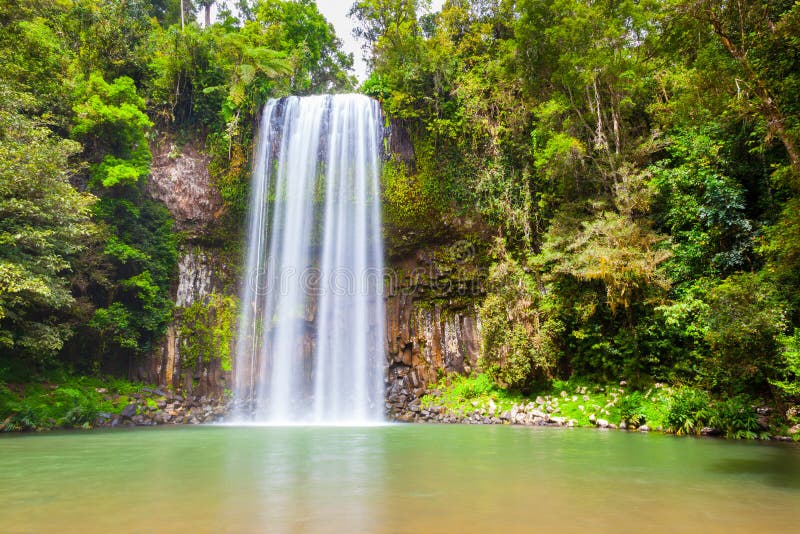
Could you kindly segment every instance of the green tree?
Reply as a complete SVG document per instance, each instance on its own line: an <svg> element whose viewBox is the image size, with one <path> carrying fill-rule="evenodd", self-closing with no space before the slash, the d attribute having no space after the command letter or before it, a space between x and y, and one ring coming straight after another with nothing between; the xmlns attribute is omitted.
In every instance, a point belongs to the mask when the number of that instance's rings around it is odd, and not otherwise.
<svg viewBox="0 0 800 534"><path fill-rule="evenodd" d="M94 209L94 216L104 229L102 253L98 255L98 264L88 266L92 270L105 271L105 275L84 290L86 296L96 307L87 325L100 341L90 350L97 362L114 354L130 356L148 351L164 332L171 317L172 307L169 291L177 264L177 237L172 230L173 222L165 208L144 196L144 183L149 171L151 157L146 134L152 124L144 112L145 101L138 95L132 79L123 76L110 83L94 72L84 83L79 84L76 95L74 136L84 141L91 164L89 186L100 198ZM83 342L92 339L90 334Z"/></svg>
<svg viewBox="0 0 800 534"><path fill-rule="evenodd" d="M793 0L740 2L716 2L708 0L690 0L679 3L680 7L709 26L730 55L739 65L745 85L743 99L751 111L757 113L764 122L768 137L775 137L782 143L795 172L800 171L800 120L798 114L797 96L800 84L797 73L800 59L796 52L800 30L800 6Z"/></svg>
<svg viewBox="0 0 800 534"><path fill-rule="evenodd" d="M261 25L267 28L271 46L288 54L294 66L292 88L294 92L309 93L328 92L351 88L355 80L347 73L352 69L353 61L352 56L341 51L342 44L335 34L333 26L322 16L313 0L261 0L255 6L255 20Z"/></svg>
<svg viewBox="0 0 800 534"><path fill-rule="evenodd" d="M31 96L11 91L0 84L0 357L4 360L23 357L40 363L49 362L73 331L71 307L74 301L67 278L76 258L83 250L88 239L96 230L90 219L90 210L95 199L91 194L77 192L69 182L79 168L70 161L81 149L77 143L52 135L42 121L26 116L35 101Z"/></svg>
<svg viewBox="0 0 800 534"><path fill-rule="evenodd" d="M772 285L755 274L747 273L730 276L710 291L708 298L708 330L706 336L712 351L712 357L707 363L708 380L713 387L732 394L747 393L763 393L769 378L775 376L778 365L778 338L786 329L786 307L779 294Z"/></svg>

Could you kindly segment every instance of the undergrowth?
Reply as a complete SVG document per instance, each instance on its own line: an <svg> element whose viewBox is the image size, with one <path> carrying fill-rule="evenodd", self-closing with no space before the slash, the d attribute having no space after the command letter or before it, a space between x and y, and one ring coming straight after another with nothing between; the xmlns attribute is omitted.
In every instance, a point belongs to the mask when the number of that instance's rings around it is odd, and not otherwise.
<svg viewBox="0 0 800 534"><path fill-rule="evenodd" d="M659 383L638 392L626 389L625 384L599 385L576 379L565 381L554 380L548 388L525 396L518 392L498 387L486 374L466 377L457 375L443 376L430 393L421 398L421 408L426 409L436 407L448 414L463 416L478 411L484 415L497 416L512 409L514 405L533 405L538 410L573 421L574 426L594 426L594 421L602 419L616 426L624 423L629 427L647 427L681 435L697 435L710 428L731 439L765 439L769 434L761 427L755 408L756 400L743 396L715 399L703 390L686 387L671 387Z"/></svg>
<svg viewBox="0 0 800 534"><path fill-rule="evenodd" d="M145 385L120 379L106 379L94 377L61 375L19 385L8 383L0 384L0 431L37 431L61 428L91 428L101 413L118 414Z"/></svg>

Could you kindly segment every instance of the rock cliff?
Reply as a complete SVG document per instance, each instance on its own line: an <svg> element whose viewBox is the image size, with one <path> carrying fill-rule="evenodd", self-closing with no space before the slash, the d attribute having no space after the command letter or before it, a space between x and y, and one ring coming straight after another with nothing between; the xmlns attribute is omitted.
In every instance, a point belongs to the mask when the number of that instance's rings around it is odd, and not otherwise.
<svg viewBox="0 0 800 534"><path fill-rule="evenodd" d="M203 395L218 394L231 386L231 359L236 325L220 322L220 315L233 312L219 303L238 298L239 248L212 242L206 236L214 232L223 205L208 173L209 159L195 142L181 146L164 136L153 148L154 162L147 189L152 198L162 201L169 209L182 236L177 282L174 288L175 317L160 348L153 353L139 370L139 378L160 385L171 385ZM392 247L392 234L386 236L388 250L406 250L402 255L387 259L386 306L386 326L387 410L392 414L400 413L443 375L451 372L468 373L477 367L480 349L480 321L478 308L483 289L483 257L472 241L451 237L438 244L415 248L408 253L408 247ZM310 305L308 321L314 321L314 307ZM306 340L305 352L312 350L313 340ZM241 241L241 236L229 236L228 243Z"/></svg>
<svg viewBox="0 0 800 534"><path fill-rule="evenodd" d="M151 148L153 159L151 167L151 175L147 183L146 191L149 196L164 203L170 211L176 223L176 229L180 231L189 231L193 237L199 236L209 225L214 223L219 216L222 205L222 200L218 192L212 185L209 170L210 157L204 153L199 143L194 140L179 146L170 136L162 135Z"/></svg>
<svg viewBox="0 0 800 534"><path fill-rule="evenodd" d="M226 243L216 243L208 238L215 228L222 211L222 200L211 179L208 168L210 159L202 150L200 143L193 141L180 145L168 135L161 135L151 148L154 156L151 175L148 181L146 190L149 196L164 203L170 211L175 221L175 230L181 233L177 281L173 289L175 306L174 321L168 328L164 341L139 370L138 378L160 385L169 385L204 395L217 394L230 387L230 346L220 347L213 335L198 336L198 330L213 332L213 328L219 321L221 303L228 302L218 296L235 298L238 261L236 254L237 247L231 247ZM221 340L230 344L231 335Z"/></svg>
<svg viewBox="0 0 800 534"><path fill-rule="evenodd" d="M480 350L480 319L478 305L482 292L483 271L479 259L467 242L459 241L416 251L405 257L389 261L389 279L386 298L387 412L391 415L398 415L442 376L448 373L468 374L477 367Z"/></svg>

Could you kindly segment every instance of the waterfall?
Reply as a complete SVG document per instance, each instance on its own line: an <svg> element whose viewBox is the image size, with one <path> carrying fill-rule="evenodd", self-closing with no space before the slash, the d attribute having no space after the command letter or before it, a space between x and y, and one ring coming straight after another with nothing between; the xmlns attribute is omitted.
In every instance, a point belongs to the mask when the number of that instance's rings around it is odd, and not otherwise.
<svg viewBox="0 0 800 534"><path fill-rule="evenodd" d="M242 419L271 423L362 423L378 421L383 417L384 360L383 257L379 182L383 133L379 104L363 95L327 95L270 100L263 109L254 158L247 230L245 280L243 284L234 373L234 392Z"/></svg>

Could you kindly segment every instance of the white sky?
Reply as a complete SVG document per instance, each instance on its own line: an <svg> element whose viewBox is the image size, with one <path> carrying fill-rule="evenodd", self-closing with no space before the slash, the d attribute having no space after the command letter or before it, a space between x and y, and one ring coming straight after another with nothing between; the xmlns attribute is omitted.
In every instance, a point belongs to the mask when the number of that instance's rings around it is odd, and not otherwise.
<svg viewBox="0 0 800 534"><path fill-rule="evenodd" d="M352 33L354 22L346 16L355 0L316 0L318 8L323 15L334 27L338 38L342 41L345 52L352 53L354 57L354 72L360 83L367 78L367 67L361 47L362 43L356 40ZM445 0L431 0L431 13L440 10ZM212 7L212 15L216 17L217 6ZM201 22L203 15L199 11L198 18Z"/></svg>

